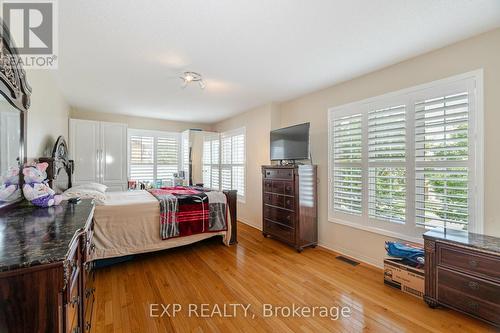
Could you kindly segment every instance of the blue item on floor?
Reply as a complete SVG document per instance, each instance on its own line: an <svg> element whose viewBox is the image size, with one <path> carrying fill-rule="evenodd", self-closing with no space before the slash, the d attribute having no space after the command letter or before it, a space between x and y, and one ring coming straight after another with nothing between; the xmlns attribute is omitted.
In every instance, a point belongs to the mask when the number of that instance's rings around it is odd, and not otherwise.
<svg viewBox="0 0 500 333"><path fill-rule="evenodd" d="M425 256L424 253L424 249L418 247L410 246L406 244L398 242L393 242L387 241L385 247L387 252L389 256L403 259L405 261L415 266L415 267L424 265L424 260Z"/></svg>

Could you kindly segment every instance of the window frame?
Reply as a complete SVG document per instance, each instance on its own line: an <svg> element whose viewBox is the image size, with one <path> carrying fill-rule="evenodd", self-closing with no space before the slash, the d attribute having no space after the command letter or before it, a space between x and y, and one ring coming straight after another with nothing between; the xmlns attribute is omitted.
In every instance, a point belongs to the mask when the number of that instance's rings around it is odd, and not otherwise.
<svg viewBox="0 0 500 333"><path fill-rule="evenodd" d="M469 157L468 161L469 175L469 222L468 231L476 233L482 233L484 229L484 146L483 69L477 70L366 99L328 109L328 221L388 236L416 242L423 242L421 235L427 229L416 225L415 190L416 163L415 158L415 103L419 100L446 95L452 93L465 86L475 92L469 95ZM375 108L394 106L395 102L406 105L406 159L405 163L406 173L406 222L401 225L368 217L368 166L368 113ZM333 172L335 165L333 158L333 120L347 115L362 114L363 121L362 130L362 208L362 214L358 216L339 212L333 209Z"/></svg>
<svg viewBox="0 0 500 333"><path fill-rule="evenodd" d="M183 169L182 133L177 132L161 131L152 130L134 129L129 128L127 131L127 179L131 180L130 179L131 169L130 156L131 158L131 151L130 136L146 136L153 137L153 185L156 184L157 179L158 155L158 137L176 137L178 143L177 152L178 150L177 172L182 171Z"/></svg>

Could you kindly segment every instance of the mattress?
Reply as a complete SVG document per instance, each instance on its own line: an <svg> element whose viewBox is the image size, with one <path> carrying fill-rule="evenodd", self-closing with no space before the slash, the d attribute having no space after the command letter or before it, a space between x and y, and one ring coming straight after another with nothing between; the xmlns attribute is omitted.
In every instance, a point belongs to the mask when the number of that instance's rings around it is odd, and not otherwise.
<svg viewBox="0 0 500 333"><path fill-rule="evenodd" d="M146 191L129 191L125 192L111 192L106 194L106 204L96 206L94 216L94 238L95 250L91 260L110 258L157 251L189 244L221 234L225 245L229 244L231 232L231 223L227 220L228 230L214 233L206 233L162 240L160 236L160 212L158 200Z"/></svg>

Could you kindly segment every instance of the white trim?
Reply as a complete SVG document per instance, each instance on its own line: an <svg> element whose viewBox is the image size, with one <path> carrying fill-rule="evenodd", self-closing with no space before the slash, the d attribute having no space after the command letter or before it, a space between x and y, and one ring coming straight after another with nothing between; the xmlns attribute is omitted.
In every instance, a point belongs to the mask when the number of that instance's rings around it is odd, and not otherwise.
<svg viewBox="0 0 500 333"><path fill-rule="evenodd" d="M429 98L429 93L441 96L460 87L464 87L471 93L471 89L467 85L471 82L475 82L475 89L470 102L470 121L469 140L473 140L473 144L469 143L469 152L470 156L468 164L469 168L473 168L474 173L471 177L474 183L473 191L469 192L470 205L469 230L478 233L482 233L484 226L484 109L483 82L483 69L473 71L424 84L334 107L328 109L328 221L392 237L413 241L421 241L420 232L426 229L416 227L414 215L415 213L414 194L407 201L407 210L405 227L394 225L387 230L383 227L373 225L376 220L367 218L368 205L367 194L368 189L366 185L367 179L368 166L367 153L367 136L366 107L369 111L371 106L378 106L405 99L407 119L407 129L406 137L411 138L406 144L406 166L411 165L411 167L407 167L407 193L414 193L415 184L413 179L415 166L414 131L414 108L415 98L424 93L425 98ZM361 216L340 213L333 210L333 166L340 164L332 162L333 152L333 120L341 117L359 113L363 115L362 160L360 164L363 168L363 189L362 212ZM346 167L353 166L346 163Z"/></svg>
<svg viewBox="0 0 500 333"><path fill-rule="evenodd" d="M321 242L318 245L318 247L321 247L329 251L335 252L335 253L349 257L361 262L362 263L379 269L383 269L383 259L381 264L378 258L367 256L357 251L353 251L349 249L341 247L331 247Z"/></svg>

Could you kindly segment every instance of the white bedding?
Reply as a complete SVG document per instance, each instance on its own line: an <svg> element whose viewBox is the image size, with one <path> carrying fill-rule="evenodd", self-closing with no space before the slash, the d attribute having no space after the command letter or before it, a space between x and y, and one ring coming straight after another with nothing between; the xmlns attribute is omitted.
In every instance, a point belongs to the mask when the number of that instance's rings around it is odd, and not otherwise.
<svg viewBox="0 0 500 333"><path fill-rule="evenodd" d="M94 214L94 239L95 249L92 259L101 259L157 251L189 244L218 235L224 235L224 244L229 245L231 230L230 219L227 222L229 230L215 233L199 234L183 237L162 240L160 236L160 212L158 200L147 191L128 191L126 192L112 192L106 193L106 201L101 205L97 205Z"/></svg>

